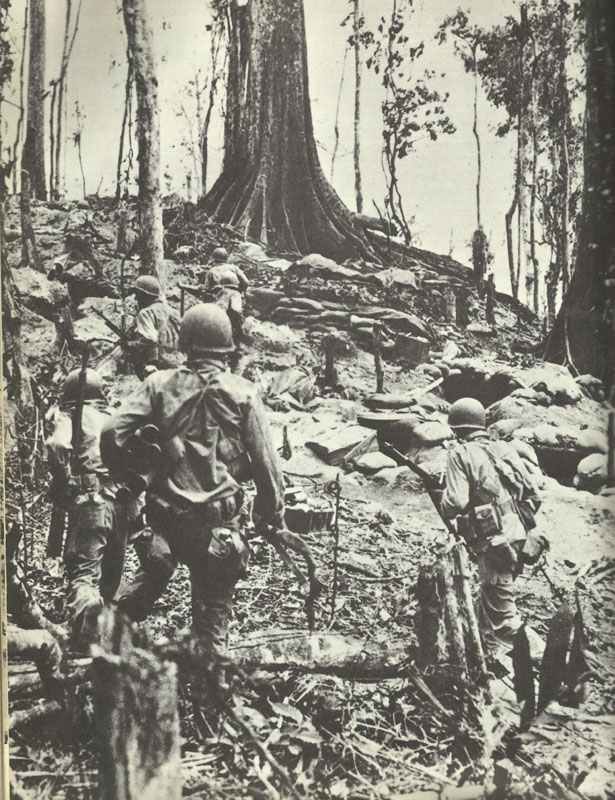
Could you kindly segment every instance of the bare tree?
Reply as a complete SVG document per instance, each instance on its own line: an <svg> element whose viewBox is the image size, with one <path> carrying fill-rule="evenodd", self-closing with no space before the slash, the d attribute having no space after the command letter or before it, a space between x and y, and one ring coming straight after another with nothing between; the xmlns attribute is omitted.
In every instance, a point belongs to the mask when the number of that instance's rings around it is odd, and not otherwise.
<svg viewBox="0 0 615 800"><path fill-rule="evenodd" d="M45 0L30 0L29 49L29 62L26 131L26 135L22 157L22 173L27 170L33 196L39 199L46 199L47 195L45 172L45 155L44 151L45 117L44 103L45 97L45 56L46 52L45 41Z"/></svg>
<svg viewBox="0 0 615 800"><path fill-rule="evenodd" d="M353 122L354 128L354 144L353 153L356 207L357 213L362 213L363 207L362 187L360 161L360 114L361 92L361 48L359 36L359 32L362 22L360 7L360 0L353 0L353 30L354 40L353 44L355 73L354 112Z"/></svg>
<svg viewBox="0 0 615 800"><path fill-rule="evenodd" d="M29 2L26 0L24 11L24 19L21 50L19 81L19 111L12 153L12 176L13 194L17 193L17 170L18 153L21 141L24 116L24 78L27 49L28 20L29 16Z"/></svg>
<svg viewBox="0 0 615 800"><path fill-rule="evenodd" d="M335 163L339 146L340 135L339 134L339 115L344 82L346 62L348 54L348 47L346 47L344 54L341 71L336 104L336 108L334 124L334 144L332 152L330 178L333 182L334 175Z"/></svg>
<svg viewBox="0 0 615 800"><path fill-rule="evenodd" d="M163 256L163 230L160 191L160 147L158 87L153 49L152 33L150 28L145 0L123 0L123 12L130 56L133 64L137 99L137 119L139 171L138 175L141 263L144 270L157 274L162 282Z"/></svg>
<svg viewBox="0 0 615 800"><path fill-rule="evenodd" d="M122 193L122 167L124 159L124 151L127 128L130 135L130 131L132 112L132 100L134 81L134 71L129 49L127 49L127 68L124 95L124 107L120 133L116 174L116 201L120 201ZM126 186L128 182L131 158L129 157L129 162L127 166L126 179ZM130 156L130 137L129 135L129 154Z"/></svg>

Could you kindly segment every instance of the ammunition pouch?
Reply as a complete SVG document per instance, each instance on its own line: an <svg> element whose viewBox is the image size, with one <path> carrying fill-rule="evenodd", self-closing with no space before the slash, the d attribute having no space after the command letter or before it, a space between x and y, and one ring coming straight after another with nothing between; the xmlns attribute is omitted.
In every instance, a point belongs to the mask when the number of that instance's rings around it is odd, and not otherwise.
<svg viewBox="0 0 615 800"><path fill-rule="evenodd" d="M493 539L503 533L503 517L516 509L512 500L507 500L503 503L490 503L471 506L467 512L457 517L457 529L468 545L476 553L483 552L490 544Z"/></svg>
<svg viewBox="0 0 615 800"><path fill-rule="evenodd" d="M243 498L243 493L240 489L235 494L206 503L198 505L187 503L183 506L158 495L149 495L146 503L145 512L147 523L157 530L171 531L188 522L192 523L196 522L204 527L211 528L222 526L237 516L242 506Z"/></svg>

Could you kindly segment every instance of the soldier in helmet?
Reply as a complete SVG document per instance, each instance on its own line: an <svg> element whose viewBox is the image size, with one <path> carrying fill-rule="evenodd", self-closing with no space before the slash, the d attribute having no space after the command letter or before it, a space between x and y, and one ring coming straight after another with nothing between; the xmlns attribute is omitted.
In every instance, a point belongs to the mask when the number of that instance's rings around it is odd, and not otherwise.
<svg viewBox="0 0 615 800"><path fill-rule="evenodd" d="M50 494L53 503L66 511L67 526L64 556L65 571L68 581L68 607L73 643L78 647L86 647L97 639L97 619L104 602L112 600L118 588L122 574L127 532L135 516L134 509L119 502L117 498L117 488L100 458L100 432L109 415L102 379L95 371L87 369L81 397L80 372L78 368L67 375L64 383L59 405L53 416L53 431L47 440L48 462L52 479ZM76 440L73 434L73 420L80 416L81 434ZM81 415L74 415L75 406L83 402ZM75 441L79 442L79 453L72 452Z"/></svg>
<svg viewBox="0 0 615 800"><path fill-rule="evenodd" d="M479 623L487 654L496 658L501 645L509 645L521 624L515 601L513 582L525 564L534 563L548 544L546 539L531 532L533 515L539 504L538 495L540 471L531 448L507 442L492 441L487 433L485 409L477 399L463 398L453 403L449 412L449 423L459 442L449 451L444 492L441 507L446 517L457 520L457 530L463 535L478 563L480 584Z"/></svg>
<svg viewBox="0 0 615 800"><path fill-rule="evenodd" d="M154 369L164 369L179 364L177 345L180 321L179 314L162 299L160 285L155 276L143 275L137 278L132 289L139 309L133 330L128 338L127 347L128 354L138 376L143 379L146 374Z"/></svg>
<svg viewBox="0 0 615 800"><path fill-rule="evenodd" d="M206 296L225 310L229 317L237 350L231 360L231 365L235 366L239 360L239 348L243 334L244 312L244 297L249 285L249 281L243 271L236 265L228 262L228 251L221 246L213 250L211 258L213 265L207 272L203 284Z"/></svg>
<svg viewBox="0 0 615 800"><path fill-rule="evenodd" d="M245 568L247 552L240 524L242 500L241 481L252 478L256 484L257 494L253 509L255 524L282 527L284 512L282 474L255 385L227 370L227 358L235 351L229 318L218 305L202 303L191 307L182 318L179 343L187 358L186 364L172 370L158 371L147 378L135 395L130 396L107 423L101 439L104 462L116 475L126 468L126 444L132 435L145 424L157 426L162 454L162 467L153 478L146 496L146 513L151 535L139 544L140 571L119 599L120 608L136 621L144 618L165 589L179 561L188 565L191 575L193 630L212 657L219 655L224 645L234 586Z"/></svg>

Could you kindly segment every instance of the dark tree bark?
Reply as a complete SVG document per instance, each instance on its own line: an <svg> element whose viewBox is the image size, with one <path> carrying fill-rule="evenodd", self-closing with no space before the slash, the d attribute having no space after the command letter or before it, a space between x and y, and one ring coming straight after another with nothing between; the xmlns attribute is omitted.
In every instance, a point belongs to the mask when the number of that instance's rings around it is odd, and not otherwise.
<svg viewBox="0 0 615 800"><path fill-rule="evenodd" d="M569 288L546 346L545 358L551 361L562 361L569 355L579 372L590 372L606 381L611 393L615 382L615 360L613 346L615 339L615 225L615 149L613 145L615 134L615 5L609 0L590 0L587 5L586 72L586 93L587 97L584 154L584 178L583 201L575 269Z"/></svg>
<svg viewBox="0 0 615 800"><path fill-rule="evenodd" d="M46 199L47 195L45 172L45 156L44 152L45 118L44 104L45 82L45 0L30 0L29 51L29 63L26 126L26 138L22 159L22 170L29 171L32 196L39 199Z"/></svg>
<svg viewBox="0 0 615 800"><path fill-rule="evenodd" d="M129 50L133 66L138 108L137 115L139 171L138 175L141 252L142 270L157 274L163 284L163 229L160 193L160 146L158 84L154 60L152 34L148 19L145 0L123 0L123 10Z"/></svg>
<svg viewBox="0 0 615 800"><path fill-rule="evenodd" d="M235 0L230 7L230 43L225 130L225 154L222 173L203 202L204 209L216 220L237 226L243 235L255 238L276 249L303 252L316 252L337 259L360 255L373 256L364 232L354 226L351 212L345 207L324 176L316 149L309 98L303 0L252 0L240 7Z"/></svg>

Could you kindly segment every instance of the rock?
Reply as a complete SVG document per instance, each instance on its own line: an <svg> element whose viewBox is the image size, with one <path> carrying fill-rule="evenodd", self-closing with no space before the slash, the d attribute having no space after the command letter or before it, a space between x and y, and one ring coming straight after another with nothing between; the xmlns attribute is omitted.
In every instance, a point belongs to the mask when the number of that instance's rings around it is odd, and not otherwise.
<svg viewBox="0 0 615 800"><path fill-rule="evenodd" d="M267 261L269 258L262 247L258 244L250 242L241 242L237 248L237 252L247 258L257 261ZM229 261L233 262L233 256L230 256Z"/></svg>
<svg viewBox="0 0 615 800"><path fill-rule="evenodd" d="M590 374L584 374L576 378L575 381L582 391L586 396L599 402L603 401L605 397L604 385L601 380Z"/></svg>
<svg viewBox="0 0 615 800"><path fill-rule="evenodd" d="M259 311L266 314L270 313L278 305L280 301L287 297L283 292L264 288L250 288L246 295L246 299L248 306L254 308Z"/></svg>
<svg viewBox="0 0 615 800"><path fill-rule="evenodd" d="M331 429L324 431L319 435L304 444L327 463L332 465L336 465L340 464L348 453L354 448L366 439L365 431L361 426L355 425L351 425L341 429Z"/></svg>
<svg viewBox="0 0 615 800"><path fill-rule="evenodd" d="M432 364L427 364L423 363L418 365L417 372L428 375L430 377L435 379L439 378L443 376L442 370L439 366Z"/></svg>
<svg viewBox="0 0 615 800"><path fill-rule="evenodd" d="M35 313L49 318L54 314L57 308L68 301L68 293L65 286L55 281L51 281L43 274L29 267L21 267L12 271L15 287L19 296L19 300L28 308Z"/></svg>
<svg viewBox="0 0 615 800"><path fill-rule="evenodd" d="M393 459L378 451L374 451L365 454L354 461L356 468L363 473L372 475L383 469L390 468L397 466Z"/></svg>
<svg viewBox="0 0 615 800"><path fill-rule="evenodd" d="M291 265L293 263L285 259L280 258L278 259L270 260L266 261L265 266L269 268L273 269L278 272L285 272Z"/></svg>
<svg viewBox="0 0 615 800"><path fill-rule="evenodd" d="M427 338L414 336L406 334L398 334L394 350L395 356L414 367L426 360L429 354L429 342Z"/></svg>
<svg viewBox="0 0 615 800"><path fill-rule="evenodd" d="M358 271L339 265L334 261L319 254L313 253L305 256L291 265L288 271L289 277L291 273L303 279L313 276L321 278L332 279L362 279L363 277Z"/></svg>
<svg viewBox="0 0 615 800"><path fill-rule="evenodd" d="M382 469L374 475L373 480L374 483L392 488L399 488L411 484L414 474L408 466L396 466Z"/></svg>
<svg viewBox="0 0 615 800"><path fill-rule="evenodd" d="M408 270L394 267L379 271L373 275L373 280L384 287L398 286L405 288L418 288L418 282L416 274Z"/></svg>
<svg viewBox="0 0 615 800"><path fill-rule="evenodd" d="M544 363L541 367L531 370L532 380L529 387L550 397L551 401L559 405L567 405L577 403L583 396L582 390L568 370L558 365ZM538 372L538 377L534 374Z"/></svg>
<svg viewBox="0 0 615 800"><path fill-rule="evenodd" d="M598 431L594 429L574 427L564 428L560 425L544 423L531 427L520 427L515 430L513 436L530 444L536 451L540 465L545 473L561 482L568 484L572 482L580 462L588 455L606 452L606 438Z"/></svg>
<svg viewBox="0 0 615 800"><path fill-rule="evenodd" d="M279 302L279 308L292 307L298 308L302 310L311 311L319 313L324 311L324 305L318 301L308 298L288 297L284 296Z"/></svg>
<svg viewBox="0 0 615 800"><path fill-rule="evenodd" d="M607 456L600 453L594 453L581 460L577 466L576 473L573 480L573 484L577 489L588 491L594 493L598 493L606 483L607 475Z"/></svg>
<svg viewBox="0 0 615 800"><path fill-rule="evenodd" d="M261 320L257 320L253 317L247 317L244 327L244 332L246 336L253 341L259 351L264 352L282 353L290 351L293 347L300 339L299 335L286 325L278 325L271 322Z"/></svg>
<svg viewBox="0 0 615 800"><path fill-rule="evenodd" d="M487 336L495 336L496 332L495 328L491 326L484 323L476 322L472 322L465 327L466 332L475 334L482 337Z"/></svg>
<svg viewBox="0 0 615 800"><path fill-rule="evenodd" d="M438 421L429 421L421 423L414 428L412 432L412 446L419 445L427 448L436 446L447 440L454 438L454 434L451 428L445 423Z"/></svg>

